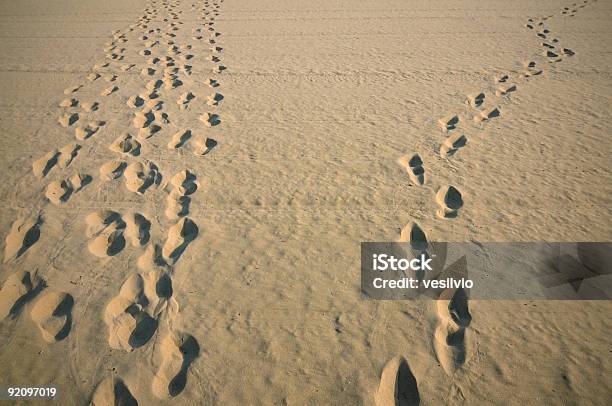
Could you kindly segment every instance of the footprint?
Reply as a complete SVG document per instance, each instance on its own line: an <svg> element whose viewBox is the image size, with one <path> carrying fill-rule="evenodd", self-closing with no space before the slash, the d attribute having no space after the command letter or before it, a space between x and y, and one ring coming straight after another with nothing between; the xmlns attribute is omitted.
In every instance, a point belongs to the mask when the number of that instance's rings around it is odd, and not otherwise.
<svg viewBox="0 0 612 406"><path fill-rule="evenodd" d="M109 344L111 348L129 351L144 345L151 339L157 329L158 324L157 320L147 313L144 309L150 304L145 294L145 282L143 278L140 274L136 273L129 276L123 284L118 295L109 302L105 309L104 316L104 320L109 329Z"/></svg>
<svg viewBox="0 0 612 406"><path fill-rule="evenodd" d="M502 84L497 87L496 92L496 96L500 97L508 94L517 90L515 89L517 88L515 84Z"/></svg>
<svg viewBox="0 0 612 406"><path fill-rule="evenodd" d="M441 325L435 330L434 345L434 351L441 366L448 375L452 375L460 366L464 364L466 360L465 337L465 329L459 329L457 330L449 329L448 326Z"/></svg>
<svg viewBox="0 0 612 406"><path fill-rule="evenodd" d="M103 76L104 80L108 82L112 82L116 81L116 80L118 76L115 74L110 73ZM111 93L116 90L118 89L114 89Z"/></svg>
<svg viewBox="0 0 612 406"><path fill-rule="evenodd" d="M18 258L30 247L38 241L40 237L40 227L42 224L42 218L38 216L34 219L30 219L24 218L15 220L12 225L10 231L5 240L4 259L4 264L10 260Z"/></svg>
<svg viewBox="0 0 612 406"><path fill-rule="evenodd" d="M164 84L164 88L168 90L177 88L178 87L182 86L183 82L175 78L165 78L163 81Z"/></svg>
<svg viewBox="0 0 612 406"><path fill-rule="evenodd" d="M558 58L559 56L559 55L551 50L545 50L543 53L543 55L549 58Z"/></svg>
<svg viewBox="0 0 612 406"><path fill-rule="evenodd" d="M109 302L105 309L104 320L109 329L109 345L113 348L122 349L129 351L142 346L149 342L157 330L159 317L164 310L178 311L178 304L170 298L173 292L171 278L163 268L165 264L155 258L151 258L151 264L140 264L143 260L139 259L139 266L144 265L149 266L148 270L142 274L136 273L130 275L122 285L118 295ZM146 252L149 247L156 247L150 244Z"/></svg>
<svg viewBox="0 0 612 406"><path fill-rule="evenodd" d="M423 167L423 162L418 153L413 155L408 154L400 158L398 161L399 164L406 169L412 182L418 185L423 185L425 181L425 171Z"/></svg>
<svg viewBox="0 0 612 406"><path fill-rule="evenodd" d="M75 107L78 105L78 101L76 99L72 98L68 99L65 99L60 102L59 106L62 107L68 108L69 107Z"/></svg>
<svg viewBox="0 0 612 406"><path fill-rule="evenodd" d="M181 55L179 59L184 62L191 60L194 56L195 55L191 54L186 53L186 54Z"/></svg>
<svg viewBox="0 0 612 406"><path fill-rule="evenodd" d="M190 197L180 194L177 190L172 190L168 195L166 199L166 207L165 214L168 219L175 220L179 218L188 215L189 211Z"/></svg>
<svg viewBox="0 0 612 406"><path fill-rule="evenodd" d="M80 85L76 85L78 86L73 86L65 89L64 92L65 95L69 95L69 94L77 92L82 86Z"/></svg>
<svg viewBox="0 0 612 406"><path fill-rule="evenodd" d="M57 162L59 167L63 169L67 168L76 157L78 152L81 148L81 146L75 143L70 143L63 147L59 151L59 156Z"/></svg>
<svg viewBox="0 0 612 406"><path fill-rule="evenodd" d="M120 252L125 246L125 239L123 234L126 224L118 213L108 210L103 210L89 214L86 218L86 236L92 240L88 243L88 248L91 253L100 258L105 258L109 256L113 256Z"/></svg>
<svg viewBox="0 0 612 406"><path fill-rule="evenodd" d="M174 188L172 189L183 195L188 195L192 194L197 190L198 186L196 180L196 176L191 172L187 170L183 170L174 175L170 181L170 185Z"/></svg>
<svg viewBox="0 0 612 406"><path fill-rule="evenodd" d="M89 238L93 237L103 232L108 227L114 224L116 229L121 229L125 227L125 224L122 219L121 215L117 212L109 210L100 210L89 214L85 219L86 225L86 236Z"/></svg>
<svg viewBox="0 0 612 406"><path fill-rule="evenodd" d="M171 121L169 120L168 119L168 114L157 111L153 112L153 117L154 117L156 121L166 124L167 124Z"/></svg>
<svg viewBox="0 0 612 406"><path fill-rule="evenodd" d="M142 69L141 74L145 76L153 76L156 72L157 71L153 68L149 67L146 67Z"/></svg>
<svg viewBox="0 0 612 406"><path fill-rule="evenodd" d="M10 274L0 289L0 321L9 316L13 317L19 314L24 305L35 297L45 286L44 281L28 271L19 271Z"/></svg>
<svg viewBox="0 0 612 406"><path fill-rule="evenodd" d="M104 258L116 255L125 247L125 239L122 230L113 229L110 225L104 232L97 236L88 244L88 248L91 253L97 257Z"/></svg>
<svg viewBox="0 0 612 406"><path fill-rule="evenodd" d="M141 145L136 139L126 132L119 136L109 147L110 150L119 153L126 155L136 156L140 155L140 151Z"/></svg>
<svg viewBox="0 0 612 406"><path fill-rule="evenodd" d="M75 173L68 181L69 184L72 188L75 193L80 191L85 186L90 183L91 183L92 179L92 177L86 174L80 173Z"/></svg>
<svg viewBox="0 0 612 406"><path fill-rule="evenodd" d="M439 324L435 331L434 340L434 350L437 358L446 373L451 375L466 362L466 358L469 351L466 344L470 342L468 327L472 318L468 308L468 297L466 292L462 288L453 291L449 289L445 290L442 294L440 300L436 301Z"/></svg>
<svg viewBox="0 0 612 406"><path fill-rule="evenodd" d="M89 138L93 135L98 131L99 127L90 123L83 127L76 127L75 130L75 138L78 140L83 141Z"/></svg>
<svg viewBox="0 0 612 406"><path fill-rule="evenodd" d="M142 162L134 162L127 166L124 173L126 189L139 194L143 194L150 186L159 184L161 180L161 176L156 165L149 161Z"/></svg>
<svg viewBox="0 0 612 406"><path fill-rule="evenodd" d="M156 124L152 124L147 127L139 129L138 134L138 138L142 139L146 139L150 138L161 130L161 126L160 126Z"/></svg>
<svg viewBox="0 0 612 406"><path fill-rule="evenodd" d="M42 157L35 161L32 166L34 175L38 178L41 179L47 175L50 171L57 163L58 158L60 153L55 149L50 151Z"/></svg>
<svg viewBox="0 0 612 406"><path fill-rule="evenodd" d="M51 343L62 340L67 337L72 326L72 319L71 312L74 302L72 296L63 292L57 292L49 290L44 290L43 292L33 305L31 312L32 319L39 329L44 340Z"/></svg>
<svg viewBox="0 0 612 406"><path fill-rule="evenodd" d="M200 349L197 340L191 335L180 332L176 333L169 333L160 341L158 349L161 360L159 367L152 381L152 391L155 396L161 399L167 399L176 396L182 392L186 386L188 369L191 364L199 355Z"/></svg>
<svg viewBox="0 0 612 406"><path fill-rule="evenodd" d="M162 248L162 255L168 264L173 264L178 260L189 244L192 241L197 237L199 231L197 225L192 220L187 217L182 217L175 225L171 226L168 232L168 236Z"/></svg>
<svg viewBox="0 0 612 406"><path fill-rule="evenodd" d="M458 326L463 328L467 328L471 324L472 317L469 311L468 304L468 297L467 293L464 289L458 288L453 294L448 303L447 308L448 313L453 322Z"/></svg>
<svg viewBox="0 0 612 406"><path fill-rule="evenodd" d="M425 232L421 228L416 222L411 222L402 229L400 235L400 242L409 242L412 249L418 252L423 252L428 250L429 244Z"/></svg>
<svg viewBox="0 0 612 406"><path fill-rule="evenodd" d="M144 108L149 110L153 112L154 111L162 110L161 109L164 103L160 100L152 99L150 99L145 102L144 107Z"/></svg>
<svg viewBox="0 0 612 406"><path fill-rule="evenodd" d="M199 137L191 142L194 147L193 152L197 155L206 155L217 145L217 141L213 139L207 137L203 138L203 139Z"/></svg>
<svg viewBox="0 0 612 406"><path fill-rule="evenodd" d="M134 96L130 96L128 99L126 103L129 106L127 107L135 108L140 107L144 105L144 99L142 98L138 95Z"/></svg>
<svg viewBox="0 0 612 406"><path fill-rule="evenodd" d="M170 67L175 65L175 59L169 56L163 56L165 57L161 57L159 62L160 64L161 65L165 67ZM174 37L175 35L173 34L170 36Z"/></svg>
<svg viewBox="0 0 612 406"><path fill-rule="evenodd" d="M449 131L455 129L459 122L459 117L455 115L452 115L441 118L438 121L443 130L444 131Z"/></svg>
<svg viewBox="0 0 612 406"><path fill-rule="evenodd" d="M509 76L506 74L498 74L494 76L494 78L495 82L499 83L503 83L509 80Z"/></svg>
<svg viewBox="0 0 612 406"><path fill-rule="evenodd" d="M375 402L376 406L418 406L420 403L420 397L417 382L405 358L401 356L396 356L386 363L382 373L379 386L375 398Z"/></svg>
<svg viewBox="0 0 612 406"><path fill-rule="evenodd" d="M99 106L99 103L95 102L85 102L81 104L82 109L86 112L90 112L98 110Z"/></svg>
<svg viewBox="0 0 612 406"><path fill-rule="evenodd" d="M147 127L155 120L155 116L153 112L150 110L144 110L136 113L132 123L135 128L139 129Z"/></svg>
<svg viewBox="0 0 612 406"><path fill-rule="evenodd" d="M440 208L437 213L438 217L443 218L454 218L458 216L458 211L463 205L462 195L459 190L452 186L446 186L439 189L436 195L436 200Z"/></svg>
<svg viewBox="0 0 612 406"><path fill-rule="evenodd" d="M189 138L191 138L191 131L189 130L182 129L173 135L170 141L166 146L170 149L176 149L182 147Z"/></svg>
<svg viewBox="0 0 612 406"><path fill-rule="evenodd" d="M476 93L472 94L469 94L467 97L468 103L473 107L480 107L484 102L485 98L485 94L483 93Z"/></svg>
<svg viewBox="0 0 612 406"><path fill-rule="evenodd" d="M215 65L212 69L211 71L214 73L222 73L225 69L226 71L226 67L222 65Z"/></svg>
<svg viewBox="0 0 612 406"><path fill-rule="evenodd" d="M68 113L64 114L58 118L58 123L64 127L68 127L75 123L79 120L79 114L77 113Z"/></svg>
<svg viewBox="0 0 612 406"><path fill-rule="evenodd" d="M122 175L126 165L123 161L114 160L105 163L101 166L99 170L101 179L105 181L108 181L119 178Z"/></svg>
<svg viewBox="0 0 612 406"><path fill-rule="evenodd" d="M178 105L181 110L187 108L191 100L195 98L195 96L190 92L186 92L182 94L181 94L177 102Z"/></svg>
<svg viewBox="0 0 612 406"><path fill-rule="evenodd" d="M440 148L440 156L443 158L447 158L455 154L459 149L467 144L467 138L462 134L457 133L448 137L442 144Z"/></svg>
<svg viewBox="0 0 612 406"><path fill-rule="evenodd" d="M563 53L568 56L574 56L575 54L576 53L571 50L572 49L567 48L563 48Z"/></svg>
<svg viewBox="0 0 612 406"><path fill-rule="evenodd" d="M202 121L206 126L210 127L215 126L220 124L220 117L216 114L206 112L201 116L200 117L200 121Z"/></svg>
<svg viewBox="0 0 612 406"><path fill-rule="evenodd" d="M134 247L140 247L145 245L149 241L151 224L149 220L143 215L139 213L136 213L126 216L125 220L126 224L126 230L125 235Z"/></svg>
<svg viewBox="0 0 612 406"><path fill-rule="evenodd" d="M180 69L184 74L189 76L190 75L192 74L192 66L190 65L182 64Z"/></svg>
<svg viewBox="0 0 612 406"><path fill-rule="evenodd" d="M479 113L475 115L473 119L475 123L481 123L485 121L487 121L500 115L500 110L496 107L489 107L479 112Z"/></svg>
<svg viewBox="0 0 612 406"><path fill-rule="evenodd" d="M109 53L111 54L107 54L106 57L115 61L120 61L124 59L124 56L116 53Z"/></svg>
<svg viewBox="0 0 612 406"><path fill-rule="evenodd" d="M118 90L118 87L116 86L112 86L103 90L101 93L102 96L106 96L110 95Z"/></svg>
<svg viewBox="0 0 612 406"><path fill-rule="evenodd" d="M525 63L525 72L522 74L526 77L529 77L539 75L543 72L539 69L536 66L536 62L532 61L529 62Z"/></svg>
<svg viewBox="0 0 612 406"><path fill-rule="evenodd" d="M126 406L138 406L138 403L129 390L127 386L121 378L114 377L110 377L101 382L96 389L91 400L90 406L113 406L117 405Z"/></svg>
<svg viewBox="0 0 612 406"><path fill-rule="evenodd" d="M207 99L207 104L213 106L217 106L223 100L223 96L221 94L217 93L210 95Z"/></svg>
<svg viewBox="0 0 612 406"><path fill-rule="evenodd" d="M45 193L45 197L52 203L56 205L60 205L68 200L73 191L73 189L70 183L64 180L59 181L54 181L49 184L46 189Z"/></svg>

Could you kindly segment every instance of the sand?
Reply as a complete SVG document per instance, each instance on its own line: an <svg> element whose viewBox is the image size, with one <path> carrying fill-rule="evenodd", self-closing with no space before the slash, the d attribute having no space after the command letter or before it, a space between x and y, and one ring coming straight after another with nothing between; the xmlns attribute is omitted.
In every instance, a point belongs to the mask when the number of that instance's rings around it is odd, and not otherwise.
<svg viewBox="0 0 612 406"><path fill-rule="evenodd" d="M452 301L362 301L359 289L360 241L430 240L435 241L612 241L611 86L611 2L605 0L570 3L559 1L321 1L271 0L145 1L4 1L0 10L0 69L1 237L4 242L0 276L0 385L57 385L62 404L219 405L566 404L605 405L611 396L610 301L489 301L460 298Z"/></svg>

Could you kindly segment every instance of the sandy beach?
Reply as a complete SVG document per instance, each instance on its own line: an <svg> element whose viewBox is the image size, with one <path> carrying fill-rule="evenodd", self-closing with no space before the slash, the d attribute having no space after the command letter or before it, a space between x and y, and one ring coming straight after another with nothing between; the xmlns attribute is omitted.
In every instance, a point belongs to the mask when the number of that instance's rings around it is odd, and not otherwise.
<svg viewBox="0 0 612 406"><path fill-rule="evenodd" d="M482 2L470 0L402 1L193 0L1 1L0 13L0 172L2 262L0 271L0 386L57 386L59 405L607 405L612 397L611 300L464 300L459 320L444 300L364 300L360 293L360 243L370 241L412 241L416 232L429 242L612 242L612 24L611 0Z"/></svg>

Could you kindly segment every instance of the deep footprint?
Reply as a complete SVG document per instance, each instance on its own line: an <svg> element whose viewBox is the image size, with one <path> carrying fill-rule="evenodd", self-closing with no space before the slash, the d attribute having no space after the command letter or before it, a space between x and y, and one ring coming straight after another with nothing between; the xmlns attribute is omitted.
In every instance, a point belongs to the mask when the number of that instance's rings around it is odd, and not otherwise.
<svg viewBox="0 0 612 406"><path fill-rule="evenodd" d="M453 186L446 186L441 188L440 188L436 195L436 201L440 207L437 213L438 216L442 218L454 218L458 216L458 211L463 205L463 201L461 192Z"/></svg>
<svg viewBox="0 0 612 406"><path fill-rule="evenodd" d="M131 393L127 386L121 378L114 377L110 377L101 382L96 389L92 397L90 406L110 406L114 405L129 406L138 406L138 403Z"/></svg>
<svg viewBox="0 0 612 406"><path fill-rule="evenodd" d="M453 134L445 140L442 144L440 148L440 156L443 158L447 158L453 155L461 148L467 144L467 138L462 134Z"/></svg>
<svg viewBox="0 0 612 406"><path fill-rule="evenodd" d="M401 356L396 356L387 363L384 368L381 377L379 386L375 398L375 402L376 406L418 406L420 403L420 396L416 379L411 371L405 358Z"/></svg>
<svg viewBox="0 0 612 406"><path fill-rule="evenodd" d="M401 166L405 168L408 173L410 178L415 184L419 185L423 185L425 181L425 171L423 167L423 162L418 153L413 155L406 155L400 158L398 161Z"/></svg>
<svg viewBox="0 0 612 406"><path fill-rule="evenodd" d="M71 313L74 302L72 296L67 293L45 290L41 296L36 301L33 306L31 313L32 319L39 329L44 340L51 343L62 340L67 337L70 332L72 325L72 317Z"/></svg>
<svg viewBox="0 0 612 406"><path fill-rule="evenodd" d="M178 395L183 391L187 383L187 375L189 367L194 360L199 356L200 348L198 342L193 336L183 333L169 333L163 338L159 344L159 350L161 358L161 363L153 379L152 386L153 393L160 399L167 399Z"/></svg>

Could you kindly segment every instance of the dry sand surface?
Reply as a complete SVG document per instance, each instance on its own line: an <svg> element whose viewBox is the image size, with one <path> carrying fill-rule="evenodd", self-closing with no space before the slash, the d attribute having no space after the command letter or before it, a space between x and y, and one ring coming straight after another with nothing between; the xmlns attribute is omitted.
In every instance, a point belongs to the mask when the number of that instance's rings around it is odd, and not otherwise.
<svg viewBox="0 0 612 406"><path fill-rule="evenodd" d="M359 242L405 239L416 223L430 241L612 241L611 105L612 101L612 1L472 1L124 0L0 1L0 143L2 263L0 273L0 384L58 386L62 405L164 404L175 405L392 405L397 404L606 405L612 397L612 304L608 301L464 301L460 318L450 315L447 301L362 301L359 288Z"/></svg>

